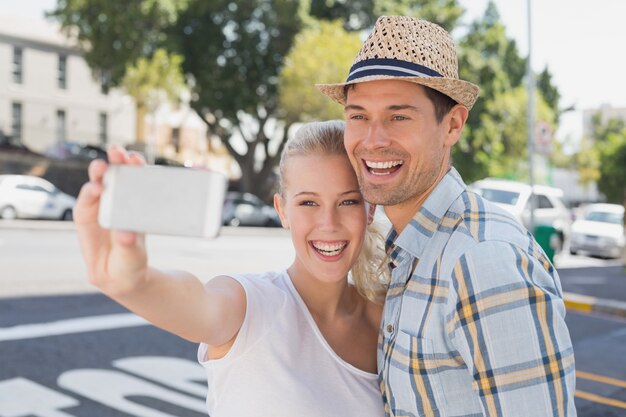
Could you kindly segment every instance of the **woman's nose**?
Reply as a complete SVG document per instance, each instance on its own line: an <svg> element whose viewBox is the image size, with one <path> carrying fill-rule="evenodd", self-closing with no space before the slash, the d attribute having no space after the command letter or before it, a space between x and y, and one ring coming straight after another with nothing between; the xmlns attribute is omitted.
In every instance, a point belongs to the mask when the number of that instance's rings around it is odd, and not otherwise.
<svg viewBox="0 0 626 417"><path fill-rule="evenodd" d="M333 208L328 208L323 210L320 215L319 222L319 229L326 231L333 231L337 229L339 224L339 216L335 207L331 207Z"/></svg>

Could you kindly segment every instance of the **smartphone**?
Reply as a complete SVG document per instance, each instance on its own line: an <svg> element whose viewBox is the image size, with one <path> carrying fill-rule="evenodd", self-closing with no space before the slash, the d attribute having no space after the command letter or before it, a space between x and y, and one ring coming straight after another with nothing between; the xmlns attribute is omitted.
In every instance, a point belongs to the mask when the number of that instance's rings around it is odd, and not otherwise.
<svg viewBox="0 0 626 417"><path fill-rule="evenodd" d="M139 232L139 233L211 238L218 235L222 222L222 210L227 183L226 177L220 173L179 167L120 165L109 165L103 179L103 190L100 203L98 221L103 228Z"/></svg>

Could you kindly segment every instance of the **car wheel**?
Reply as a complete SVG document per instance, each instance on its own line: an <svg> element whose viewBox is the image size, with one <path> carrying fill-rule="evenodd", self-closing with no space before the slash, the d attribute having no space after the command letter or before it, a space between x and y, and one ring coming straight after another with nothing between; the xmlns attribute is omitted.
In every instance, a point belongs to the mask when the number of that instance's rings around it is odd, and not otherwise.
<svg viewBox="0 0 626 417"><path fill-rule="evenodd" d="M12 220L17 219L17 211L11 206L5 206L0 212L0 218L8 220Z"/></svg>
<svg viewBox="0 0 626 417"><path fill-rule="evenodd" d="M571 249L569 251L571 255L577 255L578 251Z"/></svg>
<svg viewBox="0 0 626 417"><path fill-rule="evenodd" d="M241 220L235 217L231 219L229 223L232 226L236 226L234 227L240 226L241 222Z"/></svg>
<svg viewBox="0 0 626 417"><path fill-rule="evenodd" d="M72 221L73 219L73 213L71 209L67 209L63 214L61 218L61 220L66 221Z"/></svg>

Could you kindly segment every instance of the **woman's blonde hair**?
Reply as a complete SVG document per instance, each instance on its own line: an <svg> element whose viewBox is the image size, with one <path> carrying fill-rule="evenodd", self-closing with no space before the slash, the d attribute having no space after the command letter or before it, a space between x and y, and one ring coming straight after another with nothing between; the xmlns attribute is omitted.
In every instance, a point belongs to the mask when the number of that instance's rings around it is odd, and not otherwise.
<svg viewBox="0 0 626 417"><path fill-rule="evenodd" d="M343 121L333 120L334 121L314 122L308 123L299 128L293 137L288 140L282 152L279 167L280 172L279 193L283 198L287 180L286 169L287 162L291 157L315 155L330 156L334 155L345 156L348 163L348 156L343 143L343 137L345 125ZM352 281L360 294L372 301L382 304L389 282L389 275L387 267L387 258L384 247L384 239L376 225L372 223L367 227L361 252L350 272Z"/></svg>

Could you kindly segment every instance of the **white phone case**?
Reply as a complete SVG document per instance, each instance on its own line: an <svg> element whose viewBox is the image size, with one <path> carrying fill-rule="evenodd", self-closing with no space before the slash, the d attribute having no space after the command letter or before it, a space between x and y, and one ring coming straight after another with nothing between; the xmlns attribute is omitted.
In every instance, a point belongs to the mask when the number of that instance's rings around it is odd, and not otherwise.
<svg viewBox="0 0 626 417"><path fill-rule="evenodd" d="M227 182L226 177L219 173L187 168L155 166L109 165L103 180L104 188L100 203L98 223L104 228L130 231L144 233L196 237L215 237L220 232L222 211Z"/></svg>

